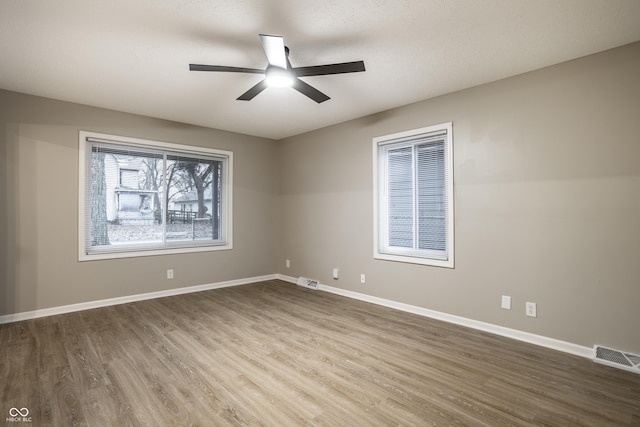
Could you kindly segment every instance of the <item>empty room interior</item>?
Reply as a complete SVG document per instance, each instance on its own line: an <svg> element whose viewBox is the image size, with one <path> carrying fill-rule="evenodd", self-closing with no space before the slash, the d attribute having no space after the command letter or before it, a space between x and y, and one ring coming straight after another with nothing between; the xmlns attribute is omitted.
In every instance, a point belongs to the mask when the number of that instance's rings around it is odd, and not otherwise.
<svg viewBox="0 0 640 427"><path fill-rule="evenodd" d="M632 0L484 1L185 1L1 1L0 10L0 422L7 425L394 426L465 425L640 426L640 2Z"/></svg>

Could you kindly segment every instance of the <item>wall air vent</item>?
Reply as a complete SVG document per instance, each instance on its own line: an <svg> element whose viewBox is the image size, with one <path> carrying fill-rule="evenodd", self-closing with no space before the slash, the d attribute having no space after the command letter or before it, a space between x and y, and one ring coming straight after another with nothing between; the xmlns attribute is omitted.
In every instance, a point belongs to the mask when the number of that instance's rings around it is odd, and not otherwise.
<svg viewBox="0 0 640 427"><path fill-rule="evenodd" d="M311 279L303 277L299 277L297 281L297 285L316 290L319 288L319 282L316 280Z"/></svg>
<svg viewBox="0 0 640 427"><path fill-rule="evenodd" d="M626 370L640 374L640 356L596 345L594 348L594 357L593 359L595 362Z"/></svg>

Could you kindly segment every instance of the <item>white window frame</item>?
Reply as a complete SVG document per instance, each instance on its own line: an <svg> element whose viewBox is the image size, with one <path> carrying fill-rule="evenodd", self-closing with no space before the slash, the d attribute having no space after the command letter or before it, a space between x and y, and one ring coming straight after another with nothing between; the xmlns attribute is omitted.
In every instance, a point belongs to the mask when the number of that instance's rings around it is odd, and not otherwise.
<svg viewBox="0 0 640 427"><path fill-rule="evenodd" d="M373 155L374 243L374 258L377 259L450 268L454 268L454 209L453 166L453 141L452 122L440 124L373 138ZM386 153L390 146L411 145L413 141L432 135L436 135L446 133L445 142L445 186L447 194L446 201L446 257L439 256L433 251L422 249L415 249L395 247L388 244L387 194ZM416 231L414 228L413 233L415 238Z"/></svg>
<svg viewBox="0 0 640 427"><path fill-rule="evenodd" d="M85 131L79 131L79 160L78 235L78 261L85 261L186 253L227 250L233 249L233 153L228 151L164 142ZM87 168L91 166L88 149L89 140L98 140L110 143L136 148L171 151L187 155L201 155L217 157L223 159L221 206L222 204L221 221L221 241L212 242L206 241L191 245L183 243L169 243L165 242L154 246L136 249L131 245L123 245L122 251L112 250L101 252L91 252L86 230L87 196L91 183L87 182Z"/></svg>

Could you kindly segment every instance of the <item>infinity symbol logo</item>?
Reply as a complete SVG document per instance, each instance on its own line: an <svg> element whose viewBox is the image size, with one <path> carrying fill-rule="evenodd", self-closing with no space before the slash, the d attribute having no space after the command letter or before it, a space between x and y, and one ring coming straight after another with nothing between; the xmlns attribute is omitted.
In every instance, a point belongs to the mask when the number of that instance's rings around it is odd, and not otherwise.
<svg viewBox="0 0 640 427"><path fill-rule="evenodd" d="M29 410L25 407L25 408L18 409L14 407L9 410L9 415L13 417L15 417L19 415L23 417L25 417L29 414Z"/></svg>

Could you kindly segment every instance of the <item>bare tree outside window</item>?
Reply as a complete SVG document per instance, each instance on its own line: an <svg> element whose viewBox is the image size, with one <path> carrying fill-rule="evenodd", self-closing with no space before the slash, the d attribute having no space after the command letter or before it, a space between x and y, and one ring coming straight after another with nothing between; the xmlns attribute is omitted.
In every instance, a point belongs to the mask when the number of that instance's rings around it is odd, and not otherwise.
<svg viewBox="0 0 640 427"><path fill-rule="evenodd" d="M91 161L94 174L94 178L91 183L91 246L110 245L107 224L106 198L107 194L105 170L105 154L101 152L93 153Z"/></svg>

